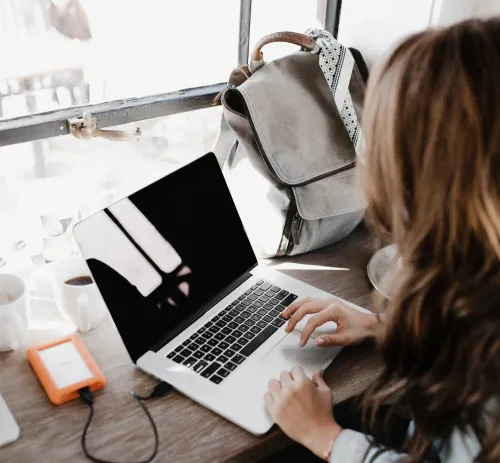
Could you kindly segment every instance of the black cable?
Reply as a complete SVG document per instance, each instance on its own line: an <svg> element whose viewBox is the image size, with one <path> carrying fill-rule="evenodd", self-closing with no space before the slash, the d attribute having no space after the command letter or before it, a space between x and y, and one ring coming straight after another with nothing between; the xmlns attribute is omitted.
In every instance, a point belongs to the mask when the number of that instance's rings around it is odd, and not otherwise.
<svg viewBox="0 0 500 463"><path fill-rule="evenodd" d="M141 460L139 463L149 463L156 457L159 446L159 439L157 427L148 409L142 402L154 398L160 397L167 393L172 388L167 382L160 382L154 389L149 396L143 397L139 396L132 391L129 392L130 394L142 408L151 424L154 432L155 439L155 443L152 455L145 460ZM99 459L90 454L86 446L86 440L88 429L94 416L93 397L89 387L85 387L78 391L83 402L89 407L90 413L83 432L81 442L83 452L88 459L96 463L116 463L112 461Z"/></svg>

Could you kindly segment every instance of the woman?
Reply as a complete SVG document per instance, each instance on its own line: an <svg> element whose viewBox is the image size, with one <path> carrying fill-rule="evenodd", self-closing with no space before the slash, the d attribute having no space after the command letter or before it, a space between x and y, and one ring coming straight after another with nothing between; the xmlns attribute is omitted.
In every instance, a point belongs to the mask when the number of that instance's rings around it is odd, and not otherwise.
<svg viewBox="0 0 500 463"><path fill-rule="evenodd" d="M300 369L284 372L278 380L272 380L265 398L268 411L284 432L322 458L335 462L430 461L433 451L437 449L442 462L500 462L500 235L500 19L486 21L468 21L446 29L430 30L414 35L401 44L370 79L364 117L364 128L367 138L366 163L361 169L370 223L376 235L397 245L401 259L401 268L391 288L392 300L377 304L379 316L358 313L333 301L301 300L285 311L290 332L306 314L314 314L302 335L302 342L306 341L316 327L330 320L338 323L337 333L316 339L319 346L348 345L372 337L377 339L384 362L384 371L364 397L369 425L382 405L391 399L393 409L407 408L414 419L401 454L389 449L381 449L372 438L354 431L342 430L332 415L332 395L319 373L309 380Z"/></svg>

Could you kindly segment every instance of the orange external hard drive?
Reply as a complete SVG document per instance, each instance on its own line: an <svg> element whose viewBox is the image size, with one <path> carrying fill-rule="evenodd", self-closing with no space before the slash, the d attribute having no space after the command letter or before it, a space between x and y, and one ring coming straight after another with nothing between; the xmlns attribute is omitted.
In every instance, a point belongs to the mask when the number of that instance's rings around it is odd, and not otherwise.
<svg viewBox="0 0 500 463"><path fill-rule="evenodd" d="M106 384L104 376L78 336L74 333L73 335L28 349L27 356L30 363L51 402L57 405L67 402L79 397L79 390L88 386L92 392L104 388Z"/></svg>

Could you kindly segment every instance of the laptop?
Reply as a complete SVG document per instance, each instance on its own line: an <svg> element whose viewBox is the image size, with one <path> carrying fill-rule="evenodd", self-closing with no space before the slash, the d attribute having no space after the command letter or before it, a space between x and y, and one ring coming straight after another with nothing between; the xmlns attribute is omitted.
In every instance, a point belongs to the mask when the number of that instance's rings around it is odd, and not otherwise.
<svg viewBox="0 0 500 463"><path fill-rule="evenodd" d="M281 371L301 366L309 376L329 365L340 348L318 348L314 340L317 330L304 348L299 346L300 332L305 325L306 319L290 335L285 332L285 320L280 316L284 309L299 298L308 296L324 298L332 295L258 263L214 154L210 153L79 222L74 229L75 237L128 352L137 367L161 381L165 381L190 398L255 435L265 434L274 423L265 408L264 397L269 379L278 377ZM320 328L334 330L336 325L332 322Z"/></svg>

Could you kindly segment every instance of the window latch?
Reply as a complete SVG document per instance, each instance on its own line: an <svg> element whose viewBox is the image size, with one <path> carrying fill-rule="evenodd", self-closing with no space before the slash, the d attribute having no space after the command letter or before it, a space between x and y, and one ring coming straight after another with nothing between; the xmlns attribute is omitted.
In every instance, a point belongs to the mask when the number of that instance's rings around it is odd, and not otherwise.
<svg viewBox="0 0 500 463"><path fill-rule="evenodd" d="M97 119L87 112L83 116L82 118L78 118L68 119L67 121L70 133L77 139L88 140L95 137L99 137L114 141L129 141L140 138L142 132L138 126L136 131L132 132L117 130L106 130L97 128Z"/></svg>

